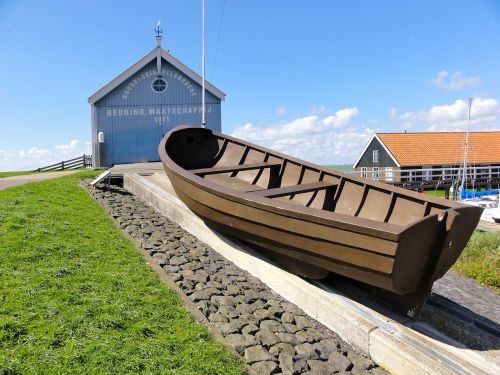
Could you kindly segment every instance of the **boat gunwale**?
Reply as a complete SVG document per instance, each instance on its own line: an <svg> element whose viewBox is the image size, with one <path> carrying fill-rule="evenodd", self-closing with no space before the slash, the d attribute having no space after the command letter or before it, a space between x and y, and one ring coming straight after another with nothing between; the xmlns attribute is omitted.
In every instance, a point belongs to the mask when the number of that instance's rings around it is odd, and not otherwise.
<svg viewBox="0 0 500 375"><path fill-rule="evenodd" d="M405 225L399 225L318 209L293 204L271 198L261 197L251 192L238 191L210 181L193 173L174 162L166 151L165 145L172 134L187 129L195 129L210 132L219 139L230 141L242 146L249 147L261 152L267 153L271 156L280 158L285 161L304 166L312 170L338 178L369 186L387 192L393 192L404 198L408 198L422 203L429 202L434 204L444 211L465 206L466 205L451 201L446 205L438 199L431 197L424 199L417 193L409 191L400 192L400 188L393 187L376 181L369 181L334 170L328 170L317 165L259 146L255 144L237 139L212 130L182 125L169 131L159 144L159 151L163 164L176 174L201 188L210 190L213 194L263 210L297 218L303 220L324 224L353 232L386 239L393 241L398 241L400 235L409 228L415 226L421 221L437 214L424 216ZM219 151L216 160L222 155Z"/></svg>

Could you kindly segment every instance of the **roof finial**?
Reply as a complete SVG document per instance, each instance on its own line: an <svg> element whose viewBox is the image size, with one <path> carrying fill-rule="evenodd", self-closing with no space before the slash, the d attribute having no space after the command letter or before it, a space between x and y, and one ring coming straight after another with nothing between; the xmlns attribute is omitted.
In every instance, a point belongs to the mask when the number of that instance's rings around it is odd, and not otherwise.
<svg viewBox="0 0 500 375"><path fill-rule="evenodd" d="M155 33L155 35L157 43L157 47L159 47L161 46L161 42L163 31L160 27L161 21L162 20L158 20L156 28L154 29Z"/></svg>

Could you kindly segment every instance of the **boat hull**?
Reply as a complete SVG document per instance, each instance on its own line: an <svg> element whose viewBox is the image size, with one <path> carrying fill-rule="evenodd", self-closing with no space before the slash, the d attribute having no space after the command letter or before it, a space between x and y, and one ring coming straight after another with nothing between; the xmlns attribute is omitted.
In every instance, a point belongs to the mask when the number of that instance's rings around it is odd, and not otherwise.
<svg viewBox="0 0 500 375"><path fill-rule="evenodd" d="M384 214L387 220L377 221L362 216L363 206L371 205L377 208L370 215L379 215L376 204L369 201L370 193L366 191L373 188L377 192L389 188L378 183L364 182L364 199L353 215L346 214L344 208L318 209L292 202L293 193L284 200L268 198L271 193L289 193L296 186L284 184L286 169L282 164L279 177L281 185L277 187L270 172L265 183L260 186L256 182L261 177L253 177L251 185L265 191L241 191L241 179L233 178L242 172L241 166L251 166L243 156L233 162L241 168L236 171L226 171L227 166L213 168L214 162L206 162L207 154L216 161L224 157L224 148L228 142L239 142L267 153L271 151L208 130L184 127L177 127L163 139L159 149L166 172L179 198L194 212L210 225L219 230L256 246L293 273L310 278L323 278L331 271L401 296L404 311L414 310L421 307L434 281L443 275L458 257L479 219L481 210L457 205L448 208L441 202L430 204L440 209L434 211L427 206L429 213L404 225L391 224L389 214ZM335 172L330 179L337 178L339 183L330 184L336 189L335 200L345 197L347 201L354 194L346 190L354 177ZM198 151L194 147L189 161L175 160L180 148L194 144L203 145ZM321 171L320 182L328 181L327 172L323 172L321 167L300 161L307 168ZM226 177L215 182L199 174L224 172ZM397 212L397 199L392 198L392 215L405 219L404 213ZM411 193L400 189L396 194L413 203ZM288 156L276 153L276 158ZM217 137L217 144L209 137ZM264 172L262 167L258 172L262 176ZM222 186L220 181L230 181ZM181 144L184 138L187 144ZM328 201L326 192L324 201Z"/></svg>

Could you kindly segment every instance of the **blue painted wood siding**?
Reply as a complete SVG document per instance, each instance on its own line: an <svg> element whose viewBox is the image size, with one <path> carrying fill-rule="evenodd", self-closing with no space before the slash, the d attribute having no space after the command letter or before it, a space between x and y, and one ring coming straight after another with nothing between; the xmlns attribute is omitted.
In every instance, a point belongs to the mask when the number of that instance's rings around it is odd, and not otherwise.
<svg viewBox="0 0 500 375"><path fill-rule="evenodd" d="M151 83L157 77L156 60L154 60L96 103L96 132L104 132L105 140L105 153L101 166L110 166L117 164L153 161L159 161L158 146L162 136L177 125L188 125L201 126L201 86L164 60L162 62L162 76L168 84L167 89L162 93L157 93L152 90ZM216 131L221 131L221 100L206 90L207 127Z"/></svg>
<svg viewBox="0 0 500 375"><path fill-rule="evenodd" d="M361 158L357 166L358 168L361 167L398 167L394 161L388 153L386 152L384 148L375 137L370 144ZM378 149L379 159L378 163L373 161L373 151Z"/></svg>

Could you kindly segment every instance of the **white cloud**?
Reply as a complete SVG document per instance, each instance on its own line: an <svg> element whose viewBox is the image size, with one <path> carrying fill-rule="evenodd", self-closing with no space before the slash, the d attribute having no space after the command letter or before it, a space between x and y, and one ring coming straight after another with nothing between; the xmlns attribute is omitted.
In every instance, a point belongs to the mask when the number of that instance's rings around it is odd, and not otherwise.
<svg viewBox="0 0 500 375"><path fill-rule="evenodd" d="M304 116L285 123L266 125L256 125L248 123L236 128L232 135L306 160L321 164L333 164L351 162L355 159L373 132L371 129L364 129L351 124L353 118L358 115L359 111L356 107L340 109L333 115L323 117L316 115Z"/></svg>
<svg viewBox="0 0 500 375"><path fill-rule="evenodd" d="M401 114L397 114L396 109L391 110L391 118L403 121L402 127L408 129L408 128L417 126L424 127L430 131L461 131L465 130L467 124L468 106L468 101L459 99L450 104L437 105L430 108ZM500 118L500 106L498 101L493 98L475 98L472 103L471 112L471 126L472 130L488 130L497 129Z"/></svg>
<svg viewBox="0 0 500 375"><path fill-rule="evenodd" d="M449 90L460 90L467 86L473 86L477 85L481 83L480 77L477 76L473 77L465 77L461 71L458 71L451 74L445 70L439 72L435 78L431 82L437 87Z"/></svg>
<svg viewBox="0 0 500 375"><path fill-rule="evenodd" d="M282 115L286 114L287 110L286 107L282 106L280 106L276 108L275 113L278 115Z"/></svg>
<svg viewBox="0 0 500 375"><path fill-rule="evenodd" d="M75 157L85 154L90 154L91 145L90 142L86 142L83 148L78 140L71 140L68 144L56 145L51 148L31 147L29 149L23 150L17 152L5 150L0 150L0 171L31 170Z"/></svg>

